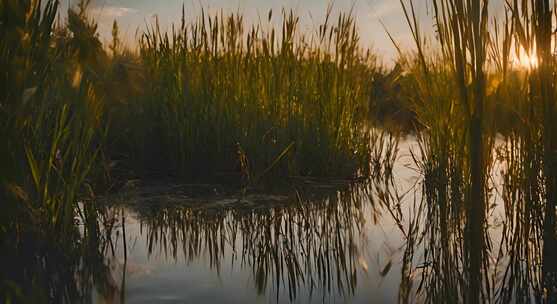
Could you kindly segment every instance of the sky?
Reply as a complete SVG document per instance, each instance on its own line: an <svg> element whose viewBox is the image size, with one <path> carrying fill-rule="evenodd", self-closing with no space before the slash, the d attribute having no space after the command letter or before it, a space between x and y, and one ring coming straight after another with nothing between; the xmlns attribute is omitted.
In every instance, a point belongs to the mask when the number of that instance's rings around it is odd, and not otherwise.
<svg viewBox="0 0 557 304"><path fill-rule="evenodd" d="M192 18L198 15L202 7L210 11L222 10L230 12L240 11L244 15L248 22L258 22L260 15L263 20L271 8L276 17L282 8L293 9L301 18L304 30L313 31L324 19L327 7L331 2L327 0L159 0L92 0L90 12L99 25L99 32L103 41L109 41L113 21L117 20L124 38L127 43L133 42L137 31L142 32L147 24L151 24L154 20L154 16L158 16L160 22L165 27L172 23L179 23L181 16L181 9L184 4L187 18ZM383 23L395 39L406 49L412 46L410 33L398 0L337 0L332 2L334 12L348 12L352 9L353 14L357 19L362 45L373 49L380 57L383 62L387 64L391 63L396 55L396 51L381 23ZM420 20L425 24L424 29L428 30L431 18L427 16L426 0L415 0ZM76 4L78 0L62 0L62 9L69 5ZM274 17L274 22L279 26L280 19Z"/></svg>

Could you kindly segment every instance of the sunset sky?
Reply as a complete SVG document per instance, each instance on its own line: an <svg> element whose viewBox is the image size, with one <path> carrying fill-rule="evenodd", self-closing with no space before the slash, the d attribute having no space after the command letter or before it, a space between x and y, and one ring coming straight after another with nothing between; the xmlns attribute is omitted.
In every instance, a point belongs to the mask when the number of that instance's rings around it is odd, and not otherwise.
<svg viewBox="0 0 557 304"><path fill-rule="evenodd" d="M133 41L137 29L141 30L145 28L145 24L153 22L154 16L158 16L162 25L167 26L173 22L179 22L182 4L184 3L188 17L198 16L201 6L211 11L222 9L226 11L241 11L249 22L258 22L260 16L266 16L269 9L273 9L276 17L282 8L294 9L302 19L303 29L309 31L314 30L324 17L329 1L323 0L165 0L158 1L146 0L92 0L91 14L97 21L99 25L99 31L103 40L109 39L113 19L120 23L121 30L127 42ZM361 37L362 45L373 48L383 59L386 63L392 60L395 54L395 50L387 36L380 22L382 21L397 40L406 47L410 47L410 35L398 0L359 0L357 1L332 1L335 12L343 11L348 12L353 6L353 14L357 18ZM426 9L425 5L418 5L424 22L431 19L425 15ZM67 8L68 3L75 4L79 0L62 0L62 9ZM279 24L280 18L274 18L275 24Z"/></svg>

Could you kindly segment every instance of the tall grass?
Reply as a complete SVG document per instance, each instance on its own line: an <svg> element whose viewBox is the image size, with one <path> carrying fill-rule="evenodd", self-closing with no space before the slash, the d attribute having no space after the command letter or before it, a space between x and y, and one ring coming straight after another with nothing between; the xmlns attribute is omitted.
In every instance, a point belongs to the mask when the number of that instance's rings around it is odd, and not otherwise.
<svg viewBox="0 0 557 304"><path fill-rule="evenodd" d="M153 24L140 39L140 55L147 79L145 95L139 103L144 112L141 118L146 125L137 131L148 136L132 136L144 142L158 138L147 145L159 145L157 152L151 147L152 153L159 153L156 165L182 176L211 176L240 171L246 181L257 182L263 175L286 176L321 176L351 177L367 174L370 146L368 131L363 126L369 107L369 95L373 76L377 69L374 56L360 48L358 35L353 16L341 14L335 24L331 25L330 10L317 35L309 36L300 32L299 18L291 12L283 11L281 29L272 27L273 11L268 14L269 25L263 24L247 27L243 17L237 14L208 16L203 14L191 23L184 21L168 33L162 33L158 23Z"/></svg>
<svg viewBox="0 0 557 304"><path fill-rule="evenodd" d="M488 27L488 1L433 1L433 7L437 49L432 52L422 35L412 2L401 2L416 45L416 53L401 58L414 81L409 84L416 88L413 102L417 118L425 128L420 134L422 159L415 159L424 176L425 219L423 231L427 233L423 282L417 293L425 295L426 301L483 302L490 301L555 302L555 270L553 260L555 245L554 123L555 107L555 58L554 49L555 33L551 30L555 24L554 5L548 1L511 1L506 4L503 22L494 18L493 27ZM491 171L495 138L501 129L486 120L500 115L498 105L512 107L509 123L514 124L503 133L503 143L498 150L498 161L504 164L502 187L505 215L501 242L496 253L487 235L490 227L487 215L496 190L488 178ZM512 60L525 55L536 58L535 64L525 67L514 65ZM420 239L416 237L408 240L410 244L420 243ZM502 265L504 270L499 278L496 271ZM487 274L495 269L495 276Z"/></svg>
<svg viewBox="0 0 557 304"><path fill-rule="evenodd" d="M488 24L488 1L475 0L463 1L442 1L432 0L434 24L437 32L436 38L439 48L437 55L429 55L422 34L412 1L401 3L416 46L416 52L410 64L414 64L417 90L417 108L418 118L426 127L421 145L422 159L418 163L424 175L424 191L429 222L424 230L430 233L429 244L426 248L426 261L432 263L426 293L428 301L437 302L447 300L457 302L476 303L483 302L490 298L489 280L483 276L487 273L486 206L486 197L488 162L491 149L483 127L487 77L486 66L489 39Z"/></svg>
<svg viewBox="0 0 557 304"><path fill-rule="evenodd" d="M555 114L555 75L556 71L554 43L556 38L552 28L557 22L553 14L555 8L550 1L515 1L509 4L511 15L514 53L517 57L524 53L537 59L536 63L524 72L524 85L515 89L514 94L520 94L524 101L524 107L520 114L522 123L520 131L510 138L511 146L507 148L510 165L507 174L508 203L509 233L507 244L509 252L513 252L510 265L506 269L505 277L511 284L524 287L522 289L502 288L502 299L509 299L513 296L524 302L529 302L533 297L536 301L549 303L557 300L557 291L556 268L553 257L556 251L555 201L556 197L555 178L555 129L553 121ZM520 271L525 274L512 276ZM518 161L514 161L515 154Z"/></svg>
<svg viewBox="0 0 557 304"><path fill-rule="evenodd" d="M81 248L77 241L79 234L75 222L78 200L84 192L87 179L95 166L96 156L102 144L102 101L92 80L93 74L90 69L96 62L88 61L95 57L93 48L87 42L98 42L93 30L94 24L85 17L83 10L70 11L67 27L59 30L54 24L58 6L58 1L3 1L0 5L0 21L2 25L0 47L1 82L3 87L0 94L0 132L3 142L0 152L0 199L2 206L0 222L0 247L3 253L1 285L3 301L22 301L12 295L31 295L35 292L47 299L51 296L56 297L56 287L40 276L53 270L45 269L40 259L48 259L41 254L59 246L61 247L60 259L68 259L68 263L77 263L73 254ZM96 225L96 214L91 205L86 203L85 214L90 228ZM34 261L22 268L17 266L18 257L25 255ZM40 290L48 285L52 290Z"/></svg>
<svg viewBox="0 0 557 304"><path fill-rule="evenodd" d="M162 33L156 23L140 38L138 56L126 50L119 41L117 23L113 28L112 57L107 54L99 40L96 23L87 16L88 1L82 1L68 13L66 22L55 25L58 1L6 1L0 6L3 27L0 47L3 70L0 114L2 119L1 131L6 144L2 146L2 199L8 203L2 222L7 224L20 211L42 213L49 225L62 234L73 225L76 201L86 187L90 193L95 183L92 174L107 171L118 163L110 160L133 160L126 163L135 171L156 167L161 173L192 177L233 174L248 183L257 184L263 177L297 175L356 177L369 174L370 135L364 124L369 107L370 83L377 68L374 55L362 50L353 18L349 15L339 15L336 25L330 26L331 10L316 36L306 36L298 31L299 19L291 13L283 12L282 32L257 25L246 31L242 15L203 15L190 24L184 21L170 33ZM126 86L127 97L113 92L118 84ZM109 128L112 120L121 128Z"/></svg>
<svg viewBox="0 0 557 304"><path fill-rule="evenodd" d="M94 164L101 137L102 102L92 82L88 55L84 55L83 48L90 49L79 40L81 33L76 32L90 25L82 12L70 11L68 30L73 33L73 37L61 37L61 33L56 32L53 24L58 5L57 1L24 1L20 2L6 2L2 12L7 29L1 42L2 64L6 69L2 81L6 87L2 94L2 132L6 133L2 160L5 164L2 185L7 204L14 204L13 208L24 206L38 212L45 212L46 218L55 230L62 232L73 225L74 209L78 194ZM66 45L59 45L60 41L64 41Z"/></svg>

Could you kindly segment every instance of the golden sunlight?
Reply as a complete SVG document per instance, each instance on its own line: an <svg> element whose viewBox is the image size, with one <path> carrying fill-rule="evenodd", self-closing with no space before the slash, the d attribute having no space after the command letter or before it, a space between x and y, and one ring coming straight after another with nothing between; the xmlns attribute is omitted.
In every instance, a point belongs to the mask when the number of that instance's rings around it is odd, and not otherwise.
<svg viewBox="0 0 557 304"><path fill-rule="evenodd" d="M517 66L522 68L529 69L533 69L537 67L539 63L537 56L534 52L528 53L522 49L521 48L520 54L519 54L517 59L516 60Z"/></svg>

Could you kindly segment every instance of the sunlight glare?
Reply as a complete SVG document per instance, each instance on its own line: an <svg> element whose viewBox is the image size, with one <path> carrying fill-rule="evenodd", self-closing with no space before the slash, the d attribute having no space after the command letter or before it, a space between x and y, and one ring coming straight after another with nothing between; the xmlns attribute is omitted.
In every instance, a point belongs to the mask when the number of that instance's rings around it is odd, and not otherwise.
<svg viewBox="0 0 557 304"><path fill-rule="evenodd" d="M527 69L535 69L538 65L539 64L537 56L534 51L529 54L523 50L521 50L519 56L518 57L517 63L519 67Z"/></svg>

